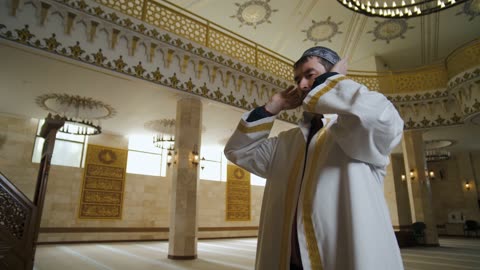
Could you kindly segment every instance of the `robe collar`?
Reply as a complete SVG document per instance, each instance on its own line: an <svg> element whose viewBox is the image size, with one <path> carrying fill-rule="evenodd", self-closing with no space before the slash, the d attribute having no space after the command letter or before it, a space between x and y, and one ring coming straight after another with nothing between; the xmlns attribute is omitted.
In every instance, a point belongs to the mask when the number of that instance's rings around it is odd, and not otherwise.
<svg viewBox="0 0 480 270"><path fill-rule="evenodd" d="M304 110L302 119L298 124L301 131L306 142L307 140L310 129L312 120L315 118L317 119L321 119L323 121L323 125L324 127L326 123L325 119L322 114L317 114L309 112L305 112Z"/></svg>

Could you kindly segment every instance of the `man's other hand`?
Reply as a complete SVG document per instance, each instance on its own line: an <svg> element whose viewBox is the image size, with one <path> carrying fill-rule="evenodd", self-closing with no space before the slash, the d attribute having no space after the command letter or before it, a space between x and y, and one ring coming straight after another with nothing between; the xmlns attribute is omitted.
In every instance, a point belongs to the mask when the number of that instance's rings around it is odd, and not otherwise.
<svg viewBox="0 0 480 270"><path fill-rule="evenodd" d="M272 114L276 115L283 110L287 110L296 108L300 106L307 93L300 90L295 87L297 86L291 86L287 88L287 89L277 93L272 96L265 106L265 109Z"/></svg>

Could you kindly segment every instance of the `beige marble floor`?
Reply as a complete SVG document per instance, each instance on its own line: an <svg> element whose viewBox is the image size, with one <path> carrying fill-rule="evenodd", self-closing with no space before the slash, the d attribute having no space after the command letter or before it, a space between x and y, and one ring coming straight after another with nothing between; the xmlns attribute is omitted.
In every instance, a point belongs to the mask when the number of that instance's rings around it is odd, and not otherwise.
<svg viewBox="0 0 480 270"><path fill-rule="evenodd" d="M38 246L34 270L143 270L176 269L185 270L189 269L208 270L253 269L256 244L256 238L244 238L242 239L216 240L200 240L198 247L198 259L190 261L175 261L167 259L168 242L149 242L98 244L52 245ZM440 238L441 247L421 248L407 248L401 250L406 270L447 270L480 269L480 238L474 239L452 238Z"/></svg>

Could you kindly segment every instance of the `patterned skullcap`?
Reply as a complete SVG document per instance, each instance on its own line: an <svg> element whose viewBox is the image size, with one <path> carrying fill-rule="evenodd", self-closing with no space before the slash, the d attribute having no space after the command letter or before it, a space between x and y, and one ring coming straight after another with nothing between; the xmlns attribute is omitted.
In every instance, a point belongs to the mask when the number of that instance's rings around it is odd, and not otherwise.
<svg viewBox="0 0 480 270"><path fill-rule="evenodd" d="M339 55L334 51L328 48L320 46L316 46L309 49L305 51L302 55L301 59L306 58L304 57L315 56L320 57L329 62L333 65L335 65L340 59Z"/></svg>

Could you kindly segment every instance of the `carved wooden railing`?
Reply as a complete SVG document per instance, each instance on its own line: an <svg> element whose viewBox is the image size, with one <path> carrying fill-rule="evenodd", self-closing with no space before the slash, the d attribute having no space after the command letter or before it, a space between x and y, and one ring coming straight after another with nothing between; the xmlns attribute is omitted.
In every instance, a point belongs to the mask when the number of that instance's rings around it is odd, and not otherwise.
<svg viewBox="0 0 480 270"><path fill-rule="evenodd" d="M49 171L55 143L56 132L64 125L65 120L58 116L52 116L49 114L40 132L40 136L45 139L43 146L33 203L2 174L0 172L0 270L32 270L34 265L35 251L38 238L40 225L48 180Z"/></svg>
<svg viewBox="0 0 480 270"><path fill-rule="evenodd" d="M10 270L11 269L33 269L33 238L37 207L16 187L0 172L0 269Z"/></svg>

